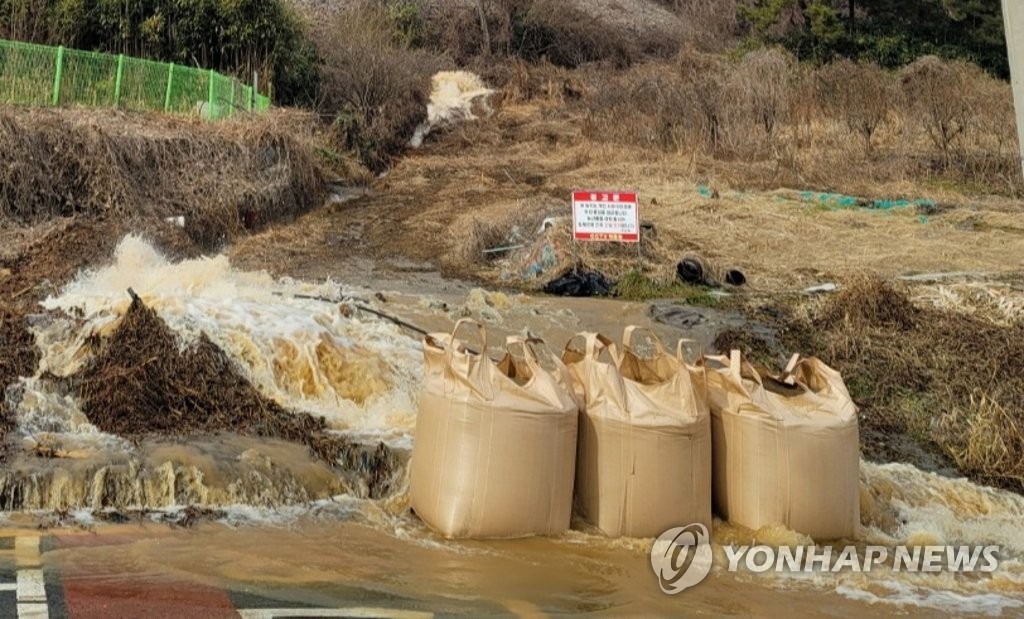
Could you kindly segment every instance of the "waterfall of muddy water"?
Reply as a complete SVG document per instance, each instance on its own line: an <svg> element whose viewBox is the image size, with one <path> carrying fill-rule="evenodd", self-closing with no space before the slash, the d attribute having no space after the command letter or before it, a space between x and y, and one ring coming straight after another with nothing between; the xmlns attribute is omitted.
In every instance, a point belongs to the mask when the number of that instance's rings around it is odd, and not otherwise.
<svg viewBox="0 0 1024 619"><path fill-rule="evenodd" d="M33 328L41 356L37 373L8 389L6 397L17 418L16 432L25 450L13 453L9 467L0 477L0 507L8 509L64 509L82 507L165 507L177 505L285 505L326 498L345 492L366 496L382 473L371 469L382 461L395 468L382 474L396 479L383 485L401 488L414 420L415 392L422 371L420 345L388 322L345 317L334 304L294 297L298 294L335 298L356 293L331 283L315 286L232 269L224 256L170 263L143 240L128 236L118 245L113 265L81 274L60 295L43 302L49 313L33 318ZM306 446L231 436L197 440L147 439L135 444L98 430L85 416L75 398L58 379L78 373L90 360L90 339L111 333L129 305L128 288L132 287L186 345L203 333L233 359L241 372L260 392L291 410L324 417L329 428L367 447L341 476L313 458Z"/></svg>
<svg viewBox="0 0 1024 619"><path fill-rule="evenodd" d="M131 302L126 291L131 287L186 343L203 333L238 363L244 374L262 393L289 408L325 417L331 428L408 447L415 416L414 391L422 374L420 344L388 322L344 317L335 305L292 295L332 297L360 295L360 291L345 290L335 284L310 285L288 280L276 281L264 273L239 272L231 268L225 256L170 263L142 239L129 236L117 246L114 265L81 275L58 297L46 300L45 308L83 316L77 320L57 320L35 330L42 355L39 371L66 377L81 369L86 360L84 343L90 336L108 334ZM68 422L78 423L76 414Z"/></svg>
<svg viewBox="0 0 1024 619"><path fill-rule="evenodd" d="M333 297L340 293L337 284L313 285L235 270L221 257L170 264L143 241L129 236L118 247L113 266L83 274L59 296L45 301L51 313L34 321L42 359L36 377L26 378L8 392L25 449L13 457L0 482L5 509L69 509L81 524L94 524L94 509L109 507L163 508L165 514L193 504L222 507L227 528L211 523L189 532L147 531L161 540L92 553L86 568L97 571L126 561L230 587L243 583L298 587L329 602L340 584L419 600L441 611L453 602L479 604L479 610L574 612L592 610L666 614L689 611L766 616L803 611L857 617L873 606L922 617L937 611L991 615L1024 613L1024 497L902 465L861 463L861 526L852 544L893 547L899 544L1000 545L1002 563L994 574L896 573L884 568L864 573L727 573L723 544L786 546L810 541L780 526L751 531L716 521L714 533L716 565L708 581L675 597L662 594L649 567L650 539L608 540L581 522L564 537L508 541L446 541L435 535L408 511L406 462L396 463L394 493L382 500L362 499L339 470L312 459L304 446L264 439L220 435L197 440L151 439L136 445L98 431L81 412L74 398L44 375L70 376L88 360L88 338L111 331L130 302L125 290L131 286L185 342L203 332L226 352L259 390L289 408L325 416L335 431L402 450L411 447L421 363L419 343L388 323L344 317L332 304L294 298L295 293ZM529 328L560 344L579 327L617 334L624 321L640 322L647 309L589 299L528 299L495 305L503 324ZM388 310L426 325L450 324L451 315L416 296L404 301L391 297ZM83 556L55 553L67 568Z"/></svg>

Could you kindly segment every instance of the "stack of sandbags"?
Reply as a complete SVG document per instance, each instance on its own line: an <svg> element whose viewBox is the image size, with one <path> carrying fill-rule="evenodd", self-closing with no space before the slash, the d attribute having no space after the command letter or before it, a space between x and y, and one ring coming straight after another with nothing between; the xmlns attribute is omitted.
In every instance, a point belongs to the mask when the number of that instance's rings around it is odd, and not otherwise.
<svg viewBox="0 0 1024 619"><path fill-rule="evenodd" d="M840 375L816 358L802 359L795 355L783 373L776 377L760 374L734 350L729 357L707 357L708 362L719 367L707 371L708 391L712 414L714 469L713 493L716 513L727 520L755 530L765 525L780 524L816 539L852 538L859 520L859 445L857 412Z"/></svg>
<svg viewBox="0 0 1024 619"><path fill-rule="evenodd" d="M582 352L568 348L562 356L574 379L581 408L575 496L579 513L609 536L655 537L671 528L698 522L711 528L711 440L703 368L687 366L682 357L682 341L675 356L666 352L652 332L655 355L642 359L630 346L636 327L627 327L624 336L624 349L621 355L606 337L593 333L580 334L586 345Z"/></svg>
<svg viewBox="0 0 1024 619"><path fill-rule="evenodd" d="M577 404L570 389L567 371L559 359L548 353L550 370L543 368L530 344L520 338L508 338L505 358L496 365L486 354L486 334L480 324L462 319L451 335L435 334L424 341L425 375L421 394L411 469L411 506L419 517L446 537L508 538L540 534L557 534L566 531L570 524L577 429ZM470 350L456 336L462 325L475 324L480 335L479 354ZM522 347L522 358L513 357L510 347Z"/></svg>

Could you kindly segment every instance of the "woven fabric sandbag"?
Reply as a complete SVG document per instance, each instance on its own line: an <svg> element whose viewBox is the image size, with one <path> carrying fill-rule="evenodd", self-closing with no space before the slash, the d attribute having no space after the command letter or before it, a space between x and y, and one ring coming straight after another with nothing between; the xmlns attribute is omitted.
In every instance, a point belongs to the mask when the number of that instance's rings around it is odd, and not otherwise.
<svg viewBox="0 0 1024 619"><path fill-rule="evenodd" d="M655 537L670 528L699 522L711 529L711 444L709 415L704 394L704 369L685 365L681 355L682 345L676 357L668 353L651 333L656 350L652 358L642 358L629 346L637 327L628 327L624 336L625 345L621 356L612 341L594 332L576 336L586 342L583 352L567 347L563 357L572 374L582 401L581 409L575 499L580 515L610 536Z"/></svg>
<svg viewBox="0 0 1024 619"><path fill-rule="evenodd" d="M759 374L751 365L743 361L739 351L732 351L729 357L707 357L708 362L718 367L708 369L708 395L711 407L714 466L713 489L715 511L726 520L755 530L768 525L780 524L816 539L852 538L859 522L859 444L857 411L839 373L817 359L794 356L786 370L778 377Z"/></svg>
<svg viewBox="0 0 1024 619"><path fill-rule="evenodd" d="M513 337L506 342L506 358L496 364L486 354L486 333L477 322L460 320L452 334L431 335L424 340L425 374L421 393L411 468L411 505L418 516L439 533L450 538L508 538L566 532L570 523L577 426L577 403L568 388L567 371L557 357L549 354L546 370L527 341ZM456 337L461 327L474 324L479 334L479 353L473 352ZM522 348L522 356L511 361L514 348Z"/></svg>

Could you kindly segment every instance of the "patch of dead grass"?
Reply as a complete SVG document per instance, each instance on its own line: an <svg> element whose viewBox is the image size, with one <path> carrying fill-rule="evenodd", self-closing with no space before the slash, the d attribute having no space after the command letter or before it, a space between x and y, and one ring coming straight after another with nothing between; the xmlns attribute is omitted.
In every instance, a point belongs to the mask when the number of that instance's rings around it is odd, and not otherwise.
<svg viewBox="0 0 1024 619"><path fill-rule="evenodd" d="M965 314L929 307L916 307L910 302L908 292L882 280L863 278L851 281L840 292L809 311L807 319L789 334L791 348L817 354L842 372L854 398L862 408L862 422L872 430L911 434L919 439L933 442L975 480L1021 490L1024 477L1024 411L1019 407L1024 400L1024 323L997 324Z"/></svg>

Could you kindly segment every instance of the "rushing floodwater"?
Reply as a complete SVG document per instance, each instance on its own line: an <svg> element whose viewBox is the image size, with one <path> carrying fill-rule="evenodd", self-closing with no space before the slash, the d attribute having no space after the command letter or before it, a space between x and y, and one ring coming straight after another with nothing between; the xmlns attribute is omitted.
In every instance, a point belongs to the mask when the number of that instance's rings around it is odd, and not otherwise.
<svg viewBox="0 0 1024 619"><path fill-rule="evenodd" d="M994 615L1024 611L1024 499L1017 495L935 475L904 464L861 464L861 518L856 545L939 544L1000 545L1004 561L992 575L859 573L843 574L726 574L721 544L759 542L777 546L805 543L808 539L780 527L753 532L716 522L716 568L707 582L675 598L661 594L647 561L651 540L608 540L583 528L559 538L488 542L451 542L436 537L408 512L406 467L400 467L396 493L380 502L354 498L351 486L299 447L273 441L229 437L189 443L152 440L136 445L98 431L83 415L72 396L54 391L45 381L29 377L7 395L17 403L19 435L28 451L44 448L61 457L48 461L24 453L12 463L28 509L70 509L78 521L89 525L95 507L171 508L190 503L225 506L227 527L208 524L193 532L159 533L160 543L134 545L131 556L65 556L65 562L97 561L109 568L128 563L223 581L320 586L325 600L339 594L332 586L362 587L421 599L441 610L455 600L479 604L480 611L529 611L728 612L759 615L817 611L837 616L861 615L869 604L913 613L937 610ZM233 270L225 257L169 263L142 240L130 237L121 242L113 266L83 274L58 297L45 301L49 310L65 310L72 318L39 318L34 329L43 355L38 374L71 375L87 360L82 345L88 337L109 332L130 301L126 291L130 286L186 341L203 332L230 354L261 391L290 408L324 416L332 429L368 441L382 441L401 452L411 448L421 364L419 342L387 322L346 316L334 305L293 295L360 295L331 283L315 285ZM538 305L521 314L539 326L559 324L559 335L583 328L612 329L637 317L614 313L603 301L572 301L573 312ZM425 301L405 308L427 320L431 305ZM499 309L516 304L503 295L488 302Z"/></svg>

